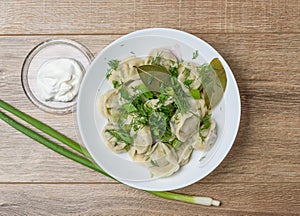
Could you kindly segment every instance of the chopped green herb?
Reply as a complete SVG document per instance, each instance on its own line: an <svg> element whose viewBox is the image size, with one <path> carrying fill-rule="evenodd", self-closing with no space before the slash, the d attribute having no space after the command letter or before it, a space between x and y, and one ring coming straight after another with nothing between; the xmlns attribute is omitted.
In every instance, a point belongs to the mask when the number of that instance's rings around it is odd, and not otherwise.
<svg viewBox="0 0 300 216"><path fill-rule="evenodd" d="M161 138L165 131L167 127L166 117L164 113L156 112L152 114L149 119L150 128L154 139L157 140L159 140Z"/></svg>
<svg viewBox="0 0 300 216"><path fill-rule="evenodd" d="M160 52L158 53L157 53L155 57L152 57L150 64L153 65L160 65L159 62L160 64L161 58L161 54L163 53Z"/></svg>
<svg viewBox="0 0 300 216"><path fill-rule="evenodd" d="M202 141L203 143L205 139L205 138L201 133L201 131L199 131L199 135Z"/></svg>
<svg viewBox="0 0 300 216"><path fill-rule="evenodd" d="M112 71L117 69L120 61L116 59L113 59L108 62L109 69L107 71L106 75L106 79L109 79L110 75L111 77Z"/></svg>
<svg viewBox="0 0 300 216"><path fill-rule="evenodd" d="M203 161L206 157L206 155L202 156L199 160L199 162Z"/></svg>
<svg viewBox="0 0 300 216"><path fill-rule="evenodd" d="M158 98L160 103L163 104L168 98L169 97L165 94L163 93L159 95Z"/></svg>
<svg viewBox="0 0 300 216"><path fill-rule="evenodd" d="M172 76L177 77L178 77L179 72L178 74L178 68L175 66L173 66L169 68L169 72L170 72Z"/></svg>
<svg viewBox="0 0 300 216"><path fill-rule="evenodd" d="M199 90L197 89L190 89L190 93L194 99L200 99L201 95Z"/></svg>
<svg viewBox="0 0 300 216"><path fill-rule="evenodd" d="M113 59L109 61L108 64L111 69L116 70L118 68L119 64L120 61L116 59Z"/></svg>
<svg viewBox="0 0 300 216"><path fill-rule="evenodd" d="M109 78L112 74L112 70L110 69L108 69L106 75L106 79L110 79Z"/></svg>
<svg viewBox="0 0 300 216"><path fill-rule="evenodd" d="M133 141L131 136L130 135L130 134L120 131L118 131L114 129L108 129L105 131L109 133L113 136L118 140L122 141L127 144L130 145L131 145Z"/></svg>
<svg viewBox="0 0 300 216"><path fill-rule="evenodd" d="M161 138L161 141L169 144L172 144L172 142L176 137L171 133L173 132L171 132L169 127L167 127L166 130Z"/></svg>
<svg viewBox="0 0 300 216"><path fill-rule="evenodd" d="M183 90L180 84L175 77L171 77L171 81L173 86L173 91L175 94L174 93L173 98L175 102L175 103L178 107L179 111L182 113L186 113L188 111L189 105L188 101L186 100L187 96L185 92Z"/></svg>
<svg viewBox="0 0 300 216"><path fill-rule="evenodd" d="M123 84L118 82L119 81L113 80L112 83L114 88L117 88L121 86Z"/></svg>
<svg viewBox="0 0 300 216"><path fill-rule="evenodd" d="M173 142L172 145L175 149L179 148L182 142L176 138L176 140L175 138Z"/></svg>
<svg viewBox="0 0 300 216"><path fill-rule="evenodd" d="M167 95L172 96L175 94L174 89L171 87L166 87L164 90Z"/></svg>
<svg viewBox="0 0 300 216"><path fill-rule="evenodd" d="M200 128L201 131L206 129L210 128L211 124L211 122L210 121L206 121Z"/></svg>
<svg viewBox="0 0 300 216"><path fill-rule="evenodd" d="M189 88L190 88L190 86L193 82L193 80L190 80L188 79L184 81L184 85Z"/></svg>
<svg viewBox="0 0 300 216"><path fill-rule="evenodd" d="M191 71L192 70L186 67L185 68L183 72L186 76L187 77L190 75Z"/></svg>
<svg viewBox="0 0 300 216"><path fill-rule="evenodd" d="M201 138L203 142L205 138L202 134L202 131L209 128L211 125L211 120L210 122L211 116L211 114L208 114L204 116L201 120L199 131L199 135Z"/></svg>
<svg viewBox="0 0 300 216"><path fill-rule="evenodd" d="M125 148L126 151L128 152L130 150L131 146L130 145L126 145Z"/></svg>
<svg viewBox="0 0 300 216"><path fill-rule="evenodd" d="M209 121L211 117L211 114L207 114L200 120L203 122Z"/></svg>
<svg viewBox="0 0 300 216"><path fill-rule="evenodd" d="M159 167L158 163L154 160L152 160L150 161L153 166Z"/></svg>
<svg viewBox="0 0 300 216"><path fill-rule="evenodd" d="M195 50L192 57L192 60L196 59L199 55L198 50Z"/></svg>
<svg viewBox="0 0 300 216"><path fill-rule="evenodd" d="M132 87L132 89L136 92L137 90L140 94L149 99L153 98L153 96L154 96L152 92L148 90L148 88L143 84L140 85L135 87Z"/></svg>
<svg viewBox="0 0 300 216"><path fill-rule="evenodd" d="M130 113L138 111L137 110L137 108L131 103L125 103L127 104L123 104L122 107L127 113Z"/></svg>
<svg viewBox="0 0 300 216"><path fill-rule="evenodd" d="M122 98L126 100L127 100L131 99L129 98L129 94L126 88L121 88L119 91Z"/></svg>

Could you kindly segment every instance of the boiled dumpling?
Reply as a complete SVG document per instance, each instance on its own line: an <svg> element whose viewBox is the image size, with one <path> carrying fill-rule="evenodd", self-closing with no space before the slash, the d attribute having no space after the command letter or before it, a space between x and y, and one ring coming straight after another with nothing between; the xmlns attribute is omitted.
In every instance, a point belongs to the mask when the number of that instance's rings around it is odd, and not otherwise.
<svg viewBox="0 0 300 216"><path fill-rule="evenodd" d="M196 100L195 99L196 106L198 109L198 113L199 113L201 118L202 118L208 113L208 109L205 103L205 100L201 98Z"/></svg>
<svg viewBox="0 0 300 216"><path fill-rule="evenodd" d="M109 76L109 80L112 84L114 82L112 81L117 81L119 83L124 83L132 79L137 73L137 71L135 67L138 67L144 64L144 60L141 59L136 57L130 57L120 62L118 68L115 70L111 72L113 73Z"/></svg>
<svg viewBox="0 0 300 216"><path fill-rule="evenodd" d="M146 59L145 63L148 64L157 64L162 65L168 69L172 66L178 62L177 57L170 51L166 49L154 49L149 53L149 57Z"/></svg>
<svg viewBox="0 0 300 216"><path fill-rule="evenodd" d="M139 154L137 153L137 149L133 147L132 146L128 152L129 156L131 157L134 162L143 163L149 158L150 157L148 157L144 154Z"/></svg>
<svg viewBox="0 0 300 216"><path fill-rule="evenodd" d="M116 89L111 89L101 96L99 100L99 110L103 117L107 118L112 121L114 121L113 116L117 114L120 107L119 101Z"/></svg>
<svg viewBox="0 0 300 216"><path fill-rule="evenodd" d="M171 131L172 133L176 135L176 136L180 141L184 142L189 138L196 132L198 131L200 122L199 118L191 113L187 113L183 114L181 113L177 113L173 116L172 117L170 123Z"/></svg>
<svg viewBox="0 0 300 216"><path fill-rule="evenodd" d="M206 151L210 149L215 142L217 138L217 134L216 125L214 121L212 120L210 120L211 124L210 128L209 128L205 130L201 131L201 135L205 138L204 139L200 137L198 133L194 135L194 136L192 139L192 144L194 149L200 150L204 150Z"/></svg>
<svg viewBox="0 0 300 216"><path fill-rule="evenodd" d="M125 152L127 144L120 140L117 140L116 137L112 136L107 130L114 130L115 128L111 123L107 123L102 131L101 137L102 135L102 140L104 141L105 145L111 149L115 152L118 153Z"/></svg>
<svg viewBox="0 0 300 216"><path fill-rule="evenodd" d="M178 80L182 83L183 83L187 80L191 80L191 84L189 86L189 88L194 89L198 89L200 86L202 81L201 78L198 73L198 66L196 63L192 62L184 62L180 64L182 65L181 66L178 70L179 75L178 76Z"/></svg>
<svg viewBox="0 0 300 216"><path fill-rule="evenodd" d="M146 165L149 167L150 171L154 176L159 177L166 177L171 175L175 172L180 168L175 150L170 146L167 144L161 142L157 142L152 148L151 151L147 153L148 158L147 161Z"/></svg>
<svg viewBox="0 0 300 216"><path fill-rule="evenodd" d="M133 145L132 147L136 149L138 155L139 154L143 154L147 152L150 147L152 143L152 138L151 131L149 126L145 126L136 132L132 132L131 134L134 139Z"/></svg>
<svg viewBox="0 0 300 216"><path fill-rule="evenodd" d="M193 146L189 143L191 142L185 142L181 144L176 150L176 151L178 158L178 162L180 166L186 165L185 164L189 161L191 154L193 150Z"/></svg>
<svg viewBox="0 0 300 216"><path fill-rule="evenodd" d="M131 80L126 82L118 91L119 95L119 102L120 104L124 104L132 101L141 94L139 87L142 85L144 85L142 81L143 80L140 80L138 75L134 75ZM124 97L124 92L126 95L126 97Z"/></svg>

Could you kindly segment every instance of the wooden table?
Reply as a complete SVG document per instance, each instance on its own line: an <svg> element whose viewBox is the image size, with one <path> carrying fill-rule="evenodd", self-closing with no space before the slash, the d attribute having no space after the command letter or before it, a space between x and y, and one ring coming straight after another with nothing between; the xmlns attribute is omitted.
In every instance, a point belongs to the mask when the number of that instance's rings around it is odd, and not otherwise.
<svg viewBox="0 0 300 216"><path fill-rule="evenodd" d="M151 27L168 27L182 30L192 33L210 43L228 62L236 78L240 90L242 105L242 114L239 133L232 149L220 166L203 180L176 192L197 195L206 195L222 201L221 207L206 207L165 200L115 182L67 159L38 144L0 121L0 215L236 215L295 215L300 213L300 47L300 2L296 0L245 1L241 0L198 1L186 0L150 0L105 1L67 0L56 1L46 0L0 0L0 98L48 124L69 136L77 139L73 115L58 116L41 111L30 102L24 93L21 85L20 74L23 61L30 50L40 42L50 38L70 38L85 44L95 55L112 41L127 33L140 29Z"/></svg>

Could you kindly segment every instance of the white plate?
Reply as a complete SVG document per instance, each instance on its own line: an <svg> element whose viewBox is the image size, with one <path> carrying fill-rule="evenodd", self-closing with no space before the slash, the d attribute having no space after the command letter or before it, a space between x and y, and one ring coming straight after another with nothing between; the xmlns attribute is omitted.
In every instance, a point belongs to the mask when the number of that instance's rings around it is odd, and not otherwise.
<svg viewBox="0 0 300 216"><path fill-rule="evenodd" d="M161 191L172 190L187 186L203 178L215 169L225 157L229 151L235 139L238 129L240 118L240 100L238 88L233 75L229 67L220 54L204 41L190 34L178 30L157 28L137 31L122 37L112 43L100 52L87 71L79 92L77 117L80 134L86 147L95 161L100 166L108 173L120 181L130 186L137 188L146 190ZM119 59L121 60L134 54L139 57L145 56L154 48L165 47L173 50L182 58L186 60L191 60L194 51L198 50L199 56L195 61L200 63L209 62L215 57L219 58L225 69L227 77L227 86L223 97L219 104L213 109L213 117L217 124L218 137L216 143L208 152L194 151L189 163L181 168L179 172L167 178L150 178L148 169L138 164L131 161L127 154L116 154L107 148L101 140L100 135L102 129L106 122L106 120L100 116L98 109L98 97L111 87L105 79L106 71L108 67L107 62L112 59Z"/></svg>

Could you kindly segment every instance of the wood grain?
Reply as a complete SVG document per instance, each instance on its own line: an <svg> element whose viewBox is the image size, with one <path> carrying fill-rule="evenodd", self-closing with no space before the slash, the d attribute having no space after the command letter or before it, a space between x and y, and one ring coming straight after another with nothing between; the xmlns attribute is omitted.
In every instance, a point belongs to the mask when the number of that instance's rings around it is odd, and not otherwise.
<svg viewBox="0 0 300 216"><path fill-rule="evenodd" d="M0 15L0 34L6 35L19 34L124 34L139 29L153 27L161 27L178 28L193 33L264 33L268 32L273 33L279 33L300 32L300 4L298 0L275 0L265 1L255 0L251 1L235 0L202 1L182 0L165 0L161 1L155 0L148 1L144 0L130 0L124 1L116 0L110 1L106 0L96 1L92 0L88 1L80 0L64 0L58 1L46 0L42 1L36 0L14 0L8 1L0 0L0 6L3 12Z"/></svg>
<svg viewBox="0 0 300 216"><path fill-rule="evenodd" d="M300 196L299 188L295 190L294 184L286 183L281 183L269 185L265 183L207 184L203 183L177 191L181 193L213 196L216 199L224 200L220 207L206 207L164 200L141 191L117 184L30 184L22 185L16 184L4 185L0 185L0 214L4 216L13 215L47 215L55 213L55 215L161 215L266 215L271 215L275 212L279 215L296 215L300 210L299 200Z"/></svg>
<svg viewBox="0 0 300 216"><path fill-rule="evenodd" d="M192 33L209 32L209 33L216 32L234 33L235 32L241 33L242 32L247 33L252 32L252 33L281 32L299 32L300 18L299 14L300 4L298 0L286 0L288 1L278 0L263 1L257 0L252 1L234 0L200 1L201 3L198 1L182 0L180 9L181 19L181 28Z"/></svg>

